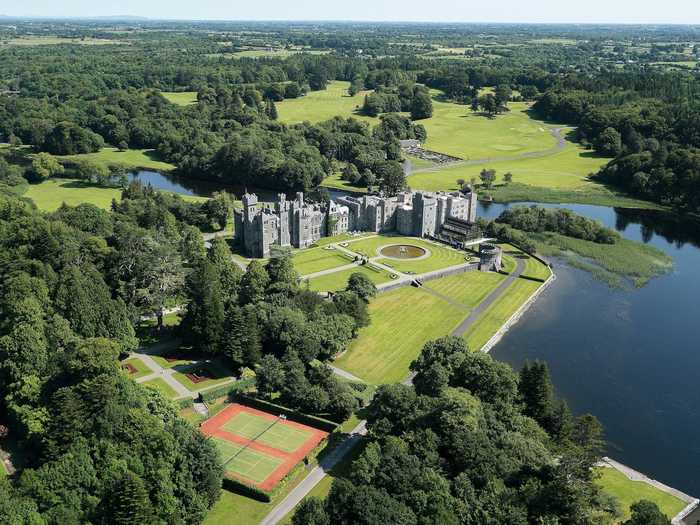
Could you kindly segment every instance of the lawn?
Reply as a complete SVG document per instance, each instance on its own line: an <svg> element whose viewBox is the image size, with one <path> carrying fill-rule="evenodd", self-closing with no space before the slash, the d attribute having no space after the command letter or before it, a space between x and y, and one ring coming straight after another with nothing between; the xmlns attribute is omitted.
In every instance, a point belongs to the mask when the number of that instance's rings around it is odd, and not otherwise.
<svg viewBox="0 0 700 525"><path fill-rule="evenodd" d="M120 165L127 169L147 169L159 171L170 171L176 168L174 165L163 161L159 158L155 151L151 149L130 149L121 151L116 148L104 147L99 152L64 156L57 156L58 160L65 161L88 160L97 163L108 165Z"/></svg>
<svg viewBox="0 0 700 525"><path fill-rule="evenodd" d="M136 357L131 357L121 362L122 368L125 365L130 365L136 369L136 373L130 373L126 370L124 370L127 375L132 379L138 379L154 372L140 359Z"/></svg>
<svg viewBox="0 0 700 525"><path fill-rule="evenodd" d="M227 382L232 378L231 373L220 365L214 362L210 362L190 367L186 372L173 372L173 378L184 386L189 390L195 392ZM186 374L197 374L208 378L198 382L192 381Z"/></svg>
<svg viewBox="0 0 700 525"><path fill-rule="evenodd" d="M264 417L246 411L238 413L232 418L223 424L221 428L229 432L288 453L294 452L312 437L312 433L286 424L282 421Z"/></svg>
<svg viewBox="0 0 700 525"><path fill-rule="evenodd" d="M197 99L198 93L193 91L186 92L161 92L164 98L165 98L172 103L181 106L186 106L191 105L197 103Z"/></svg>
<svg viewBox="0 0 700 525"><path fill-rule="evenodd" d="M524 279L516 279L493 304L488 307L471 327L465 332L464 337L470 349L477 351L484 345L541 285L541 283Z"/></svg>
<svg viewBox="0 0 700 525"><path fill-rule="evenodd" d="M530 277L543 280L546 280L550 277L551 273L550 269L547 266L536 259L526 256L525 263L525 267L523 271L522 276L526 277Z"/></svg>
<svg viewBox="0 0 700 525"><path fill-rule="evenodd" d="M427 341L444 336L450 333L468 313L465 309L459 308L423 290L411 287L404 287L378 295L369 305L371 324L359 331L359 335L351 344L347 352L340 357L334 364L369 383L378 384L401 382L408 375L410 363L416 358Z"/></svg>
<svg viewBox="0 0 700 525"><path fill-rule="evenodd" d="M351 98L347 93L349 82L341 81L332 81L328 85L326 90L313 91L302 97L281 101L276 104L278 112L278 121L286 123L297 123L305 121L309 121L313 123L328 120L336 116L348 117L352 116L367 122L377 123L378 119L355 114L356 109L362 106L366 92L361 92Z"/></svg>
<svg viewBox="0 0 700 525"><path fill-rule="evenodd" d="M38 184L29 184L24 196L32 199L40 210L51 212L59 208L63 203L72 206L84 203L90 203L104 209L109 209L113 199L120 200L122 191L120 188L109 188L97 186L74 179L50 179ZM201 197L180 196L185 200L192 202L200 201L206 199Z"/></svg>
<svg viewBox="0 0 700 525"><path fill-rule="evenodd" d="M472 164L460 164L431 171L416 173L409 176L408 183L412 188L433 191L458 189L457 179L468 181L475 177L478 181L481 170L486 168L496 170L497 183L502 183L503 174L510 172L513 176L513 182L526 185L573 190L585 190L591 187L602 187L588 178L591 173L595 173L611 159L598 156L574 143L567 142L564 148L541 156L516 160L503 160Z"/></svg>
<svg viewBox="0 0 700 525"><path fill-rule="evenodd" d="M379 235L370 238L349 243L347 249L371 258L378 257L376 261L404 273L419 274L464 263L466 262L466 253L449 248L442 244L429 242L422 239L410 237L383 235ZM424 248L430 252L430 256L424 259L404 260L392 259L381 257L379 251L382 247L393 244L407 244Z"/></svg>
<svg viewBox="0 0 700 525"><path fill-rule="evenodd" d="M351 184L347 181L342 179L340 171L332 174L327 177L322 181L321 186L331 189L341 190L352 193L362 194L367 193L367 188L358 187Z"/></svg>
<svg viewBox="0 0 700 525"><path fill-rule="evenodd" d="M507 276L493 272L470 271L439 279L427 281L424 286L450 298L462 304L467 308L472 309L482 302Z"/></svg>
<svg viewBox="0 0 700 525"><path fill-rule="evenodd" d="M195 362L194 359L188 358L190 357L185 357L176 351L168 355L151 355L151 358L158 363L161 367L166 368L173 368L177 366L184 366L189 365Z"/></svg>
<svg viewBox="0 0 700 525"><path fill-rule="evenodd" d="M166 397L170 399L177 397L177 393L164 379L160 378L156 378L145 382L141 384L159 391L162 394Z"/></svg>
<svg viewBox="0 0 700 525"><path fill-rule="evenodd" d="M352 263L353 259L345 253L335 249L327 249L323 247L318 247L300 250L294 253L293 260L294 266L297 272L302 276L325 270L342 266Z"/></svg>
<svg viewBox="0 0 700 525"><path fill-rule="evenodd" d="M680 512L687 504L683 501L643 482L629 480L625 475L612 468L604 467L595 470L601 476L595 481L605 492L616 497L620 504L623 515L622 521L630 518L630 505L642 499L650 500L657 504L661 511L670 519Z"/></svg>
<svg viewBox="0 0 700 525"><path fill-rule="evenodd" d="M354 273L360 273L368 277L375 285L383 283L392 280L388 272L377 267L365 265L336 272L317 277L309 280L309 289L316 291L338 291L346 288L349 277Z"/></svg>
<svg viewBox="0 0 700 525"><path fill-rule="evenodd" d="M243 446L239 444L214 437L213 439L221 457L226 472L243 477L256 483L261 483L267 479L284 461L284 460Z"/></svg>

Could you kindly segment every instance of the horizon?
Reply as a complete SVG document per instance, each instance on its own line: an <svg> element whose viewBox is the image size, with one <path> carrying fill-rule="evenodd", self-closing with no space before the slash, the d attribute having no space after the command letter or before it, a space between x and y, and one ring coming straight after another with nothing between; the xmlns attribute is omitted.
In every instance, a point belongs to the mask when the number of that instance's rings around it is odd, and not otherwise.
<svg viewBox="0 0 700 525"><path fill-rule="evenodd" d="M378 2L371 0L358 0L352 5L329 3L322 0L305 0L294 5L276 0L263 4L234 5L224 0L202 0L194 7L189 2L158 0L149 1L123 0L119 13L114 13L109 5L97 5L86 0L64 0L60 6L46 0L27 0L4 8L0 14L12 18L32 19L36 18L57 19L143 18L155 21L248 22L303 22L409 23L493 24L594 25L676 25L691 26L700 25L700 3L683 0L669 0L662 4L639 5L631 0L612 3L605 0L590 0L584 5L564 5L557 0L534 0L526 5L514 0L505 0L497 4L454 4L449 0L435 0L428 5L415 1L386 0Z"/></svg>

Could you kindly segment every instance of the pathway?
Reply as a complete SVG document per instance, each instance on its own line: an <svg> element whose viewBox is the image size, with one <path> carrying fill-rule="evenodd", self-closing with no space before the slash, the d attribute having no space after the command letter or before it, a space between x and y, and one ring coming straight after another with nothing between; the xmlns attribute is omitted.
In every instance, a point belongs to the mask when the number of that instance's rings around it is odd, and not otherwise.
<svg viewBox="0 0 700 525"><path fill-rule="evenodd" d="M329 364L326 365L337 375L351 381L360 382L364 382L363 380L346 371Z"/></svg>
<svg viewBox="0 0 700 525"><path fill-rule="evenodd" d="M562 131L569 128L555 128L551 130L552 136L557 139L557 143L554 147L544 150L523 153L512 156L501 156L484 158L458 161L441 164L437 166L412 170L411 175L419 173L434 172L440 171L444 169L460 166L473 166L486 164L494 162L507 161L515 161L533 158L539 158L548 156L556 153L562 150L566 145L566 140L562 135Z"/></svg>
<svg viewBox="0 0 700 525"><path fill-rule="evenodd" d="M366 426L366 421L361 421L351 432L347 438L335 447L335 449L319 461L319 465L312 470L282 501L274 507L270 513L262 520L260 525L274 525L278 523L299 504L314 487L326 476L330 470L342 460L367 433Z"/></svg>

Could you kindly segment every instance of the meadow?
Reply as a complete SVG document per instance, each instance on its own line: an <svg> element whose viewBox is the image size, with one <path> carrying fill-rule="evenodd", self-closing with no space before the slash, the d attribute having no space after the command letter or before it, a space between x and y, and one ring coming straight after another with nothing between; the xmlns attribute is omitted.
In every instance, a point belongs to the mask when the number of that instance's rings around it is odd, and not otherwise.
<svg viewBox="0 0 700 525"><path fill-rule="evenodd" d="M164 98L165 98L172 103L181 106L186 106L198 103L197 102L197 97L198 93L193 91L187 92L161 92Z"/></svg>
<svg viewBox="0 0 700 525"><path fill-rule="evenodd" d="M350 84L344 81L332 81L328 85L326 90L312 91L301 97L294 99L289 99L276 103L279 121L290 124L308 121L313 123L325 121L337 116L347 117L351 116L366 122L377 123L378 119L356 114L356 110L362 106L366 92L361 92L352 97L348 95L347 91Z"/></svg>
<svg viewBox="0 0 700 525"><path fill-rule="evenodd" d="M653 501L666 516L671 519L686 506L685 502L643 482L632 481L623 474L612 468L602 467L595 470L599 477L595 482L603 491L616 497L623 513L621 522L630 518L630 506L641 499Z"/></svg>
<svg viewBox="0 0 700 525"><path fill-rule="evenodd" d="M128 169L148 169L158 171L170 171L176 168L175 166L159 159L154 150L144 149L130 149L121 151L116 148L104 147L99 152L64 156L56 156L60 161L69 162L85 160L100 164L107 166L118 165Z"/></svg>

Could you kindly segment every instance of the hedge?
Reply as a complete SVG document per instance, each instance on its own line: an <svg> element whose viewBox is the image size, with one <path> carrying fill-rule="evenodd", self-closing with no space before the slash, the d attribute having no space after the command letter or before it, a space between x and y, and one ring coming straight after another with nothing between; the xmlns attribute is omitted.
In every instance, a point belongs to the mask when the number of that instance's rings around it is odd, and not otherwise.
<svg viewBox="0 0 700 525"><path fill-rule="evenodd" d="M267 412L281 414L285 415L289 420L317 428L327 432L333 432L339 425L339 424L329 420L305 414L270 402L247 396L241 393L232 393L233 401L238 401L248 406Z"/></svg>
<svg viewBox="0 0 700 525"><path fill-rule="evenodd" d="M224 476L222 484L223 488L235 493L266 503L270 502L272 498L271 494L263 490L238 480Z"/></svg>
<svg viewBox="0 0 700 525"><path fill-rule="evenodd" d="M203 392L200 392L199 397L202 402L206 402L226 396L232 396L254 386L255 384L255 378L251 378L237 381L232 384L227 384L212 388Z"/></svg>
<svg viewBox="0 0 700 525"><path fill-rule="evenodd" d="M174 401L176 405L180 408L184 409L187 408L191 408L193 405L194 400L189 397L188 397Z"/></svg>

